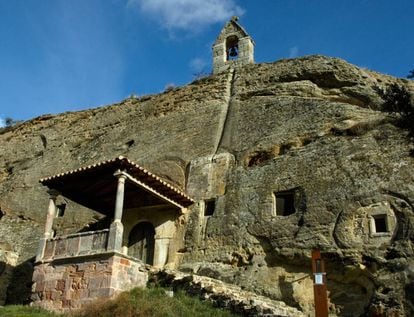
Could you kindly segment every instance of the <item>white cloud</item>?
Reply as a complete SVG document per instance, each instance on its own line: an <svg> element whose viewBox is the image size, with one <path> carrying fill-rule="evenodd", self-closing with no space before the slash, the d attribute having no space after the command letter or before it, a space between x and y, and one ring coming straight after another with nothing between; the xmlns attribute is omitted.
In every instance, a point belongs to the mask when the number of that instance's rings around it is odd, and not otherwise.
<svg viewBox="0 0 414 317"><path fill-rule="evenodd" d="M189 62L189 66L191 70L195 73L199 73L205 70L206 65L207 67L207 63L204 59L200 58L194 58Z"/></svg>
<svg viewBox="0 0 414 317"><path fill-rule="evenodd" d="M294 58L298 56L299 48L296 46L292 47L289 50L289 58Z"/></svg>
<svg viewBox="0 0 414 317"><path fill-rule="evenodd" d="M243 15L244 10L235 4L234 0L128 0L128 6L138 6L143 13L157 20L164 27L170 30L174 29L189 30L196 30L202 27L229 19L232 15Z"/></svg>

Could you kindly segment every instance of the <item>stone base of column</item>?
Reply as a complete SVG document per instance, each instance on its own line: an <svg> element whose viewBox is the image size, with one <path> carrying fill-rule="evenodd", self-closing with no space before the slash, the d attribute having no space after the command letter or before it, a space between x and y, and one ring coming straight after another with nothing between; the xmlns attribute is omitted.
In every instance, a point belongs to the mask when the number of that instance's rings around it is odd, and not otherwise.
<svg viewBox="0 0 414 317"><path fill-rule="evenodd" d="M114 251L119 253L123 253L122 252L123 232L124 230L123 224L119 221L114 221L110 226L109 233L107 250Z"/></svg>
<svg viewBox="0 0 414 317"><path fill-rule="evenodd" d="M44 254L44 252L46 244L47 239L43 237L40 240L38 248L36 255L35 262L39 262L42 261Z"/></svg>

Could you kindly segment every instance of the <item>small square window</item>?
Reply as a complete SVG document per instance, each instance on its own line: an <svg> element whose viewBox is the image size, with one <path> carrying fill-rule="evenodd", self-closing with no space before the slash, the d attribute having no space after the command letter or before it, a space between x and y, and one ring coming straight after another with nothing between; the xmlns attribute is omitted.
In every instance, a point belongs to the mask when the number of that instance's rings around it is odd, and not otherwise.
<svg viewBox="0 0 414 317"><path fill-rule="evenodd" d="M373 220L374 228L373 228L375 233L384 233L388 232L387 223L387 215L383 214L381 215L375 215L373 216Z"/></svg>
<svg viewBox="0 0 414 317"><path fill-rule="evenodd" d="M211 216L213 215L215 211L216 203L215 199L211 199L213 200L209 200L205 201L204 212L204 216Z"/></svg>
<svg viewBox="0 0 414 317"><path fill-rule="evenodd" d="M286 192L282 192L274 193L275 214L278 216L287 216L292 214L295 213L295 192L293 191L284 191Z"/></svg>

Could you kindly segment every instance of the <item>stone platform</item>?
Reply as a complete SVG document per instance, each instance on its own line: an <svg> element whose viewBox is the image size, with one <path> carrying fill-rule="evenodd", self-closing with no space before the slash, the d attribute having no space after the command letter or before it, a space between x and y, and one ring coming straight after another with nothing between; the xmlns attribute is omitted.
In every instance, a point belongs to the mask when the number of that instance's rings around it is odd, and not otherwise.
<svg viewBox="0 0 414 317"><path fill-rule="evenodd" d="M136 287L145 287L148 279L147 271L143 263L117 253L102 253L93 255L69 258L40 263L35 267L33 277L33 296L32 294L33 305L50 310L63 312L74 309L78 309L98 298L113 297L121 292Z"/></svg>

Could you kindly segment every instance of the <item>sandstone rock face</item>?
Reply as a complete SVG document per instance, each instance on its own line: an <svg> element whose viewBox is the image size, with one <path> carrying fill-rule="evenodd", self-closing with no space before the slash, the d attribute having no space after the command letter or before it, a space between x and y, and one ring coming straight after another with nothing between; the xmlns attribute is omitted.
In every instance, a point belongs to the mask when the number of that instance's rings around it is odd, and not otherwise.
<svg viewBox="0 0 414 317"><path fill-rule="evenodd" d="M250 316L254 317L259 316L286 317L294 316L299 317L306 316L304 313L295 308L287 306L284 302L271 300L268 298L241 289L240 287L207 277L166 270L161 271L154 271L150 272L150 278L149 283L166 288L172 289L172 297L175 291L185 291L188 295L196 296L202 299L211 302L215 307L226 308L242 316Z"/></svg>
<svg viewBox="0 0 414 317"><path fill-rule="evenodd" d="M378 110L381 100L374 88L397 83L414 92L413 82L394 78L358 68L341 60L320 56L311 56L266 64L249 65L212 76L162 94L127 100L111 106L85 111L37 118L0 133L0 240L19 255L19 264L27 261L35 255L38 239L42 234L48 202L45 189L37 182L40 178L120 155L124 155L189 193L198 202L189 209L190 217L186 227L185 248L178 251L181 269L225 281L274 300L280 300L311 315L313 302L310 256L312 248L320 248L326 262L331 313L340 316L356 316L371 313L400 316L414 314L413 285L414 267L413 253L414 159L409 154L412 147L406 132L393 125L392 117ZM60 234L75 232L100 219L100 215L76 205L70 201L57 201L67 205L65 216L56 220L55 229ZM206 214L203 207L213 200L213 210Z"/></svg>
<svg viewBox="0 0 414 317"><path fill-rule="evenodd" d="M9 251L0 250L0 305L4 305L6 303L7 295L7 287L11 281L13 272L13 268L16 266L18 257L17 254Z"/></svg>

